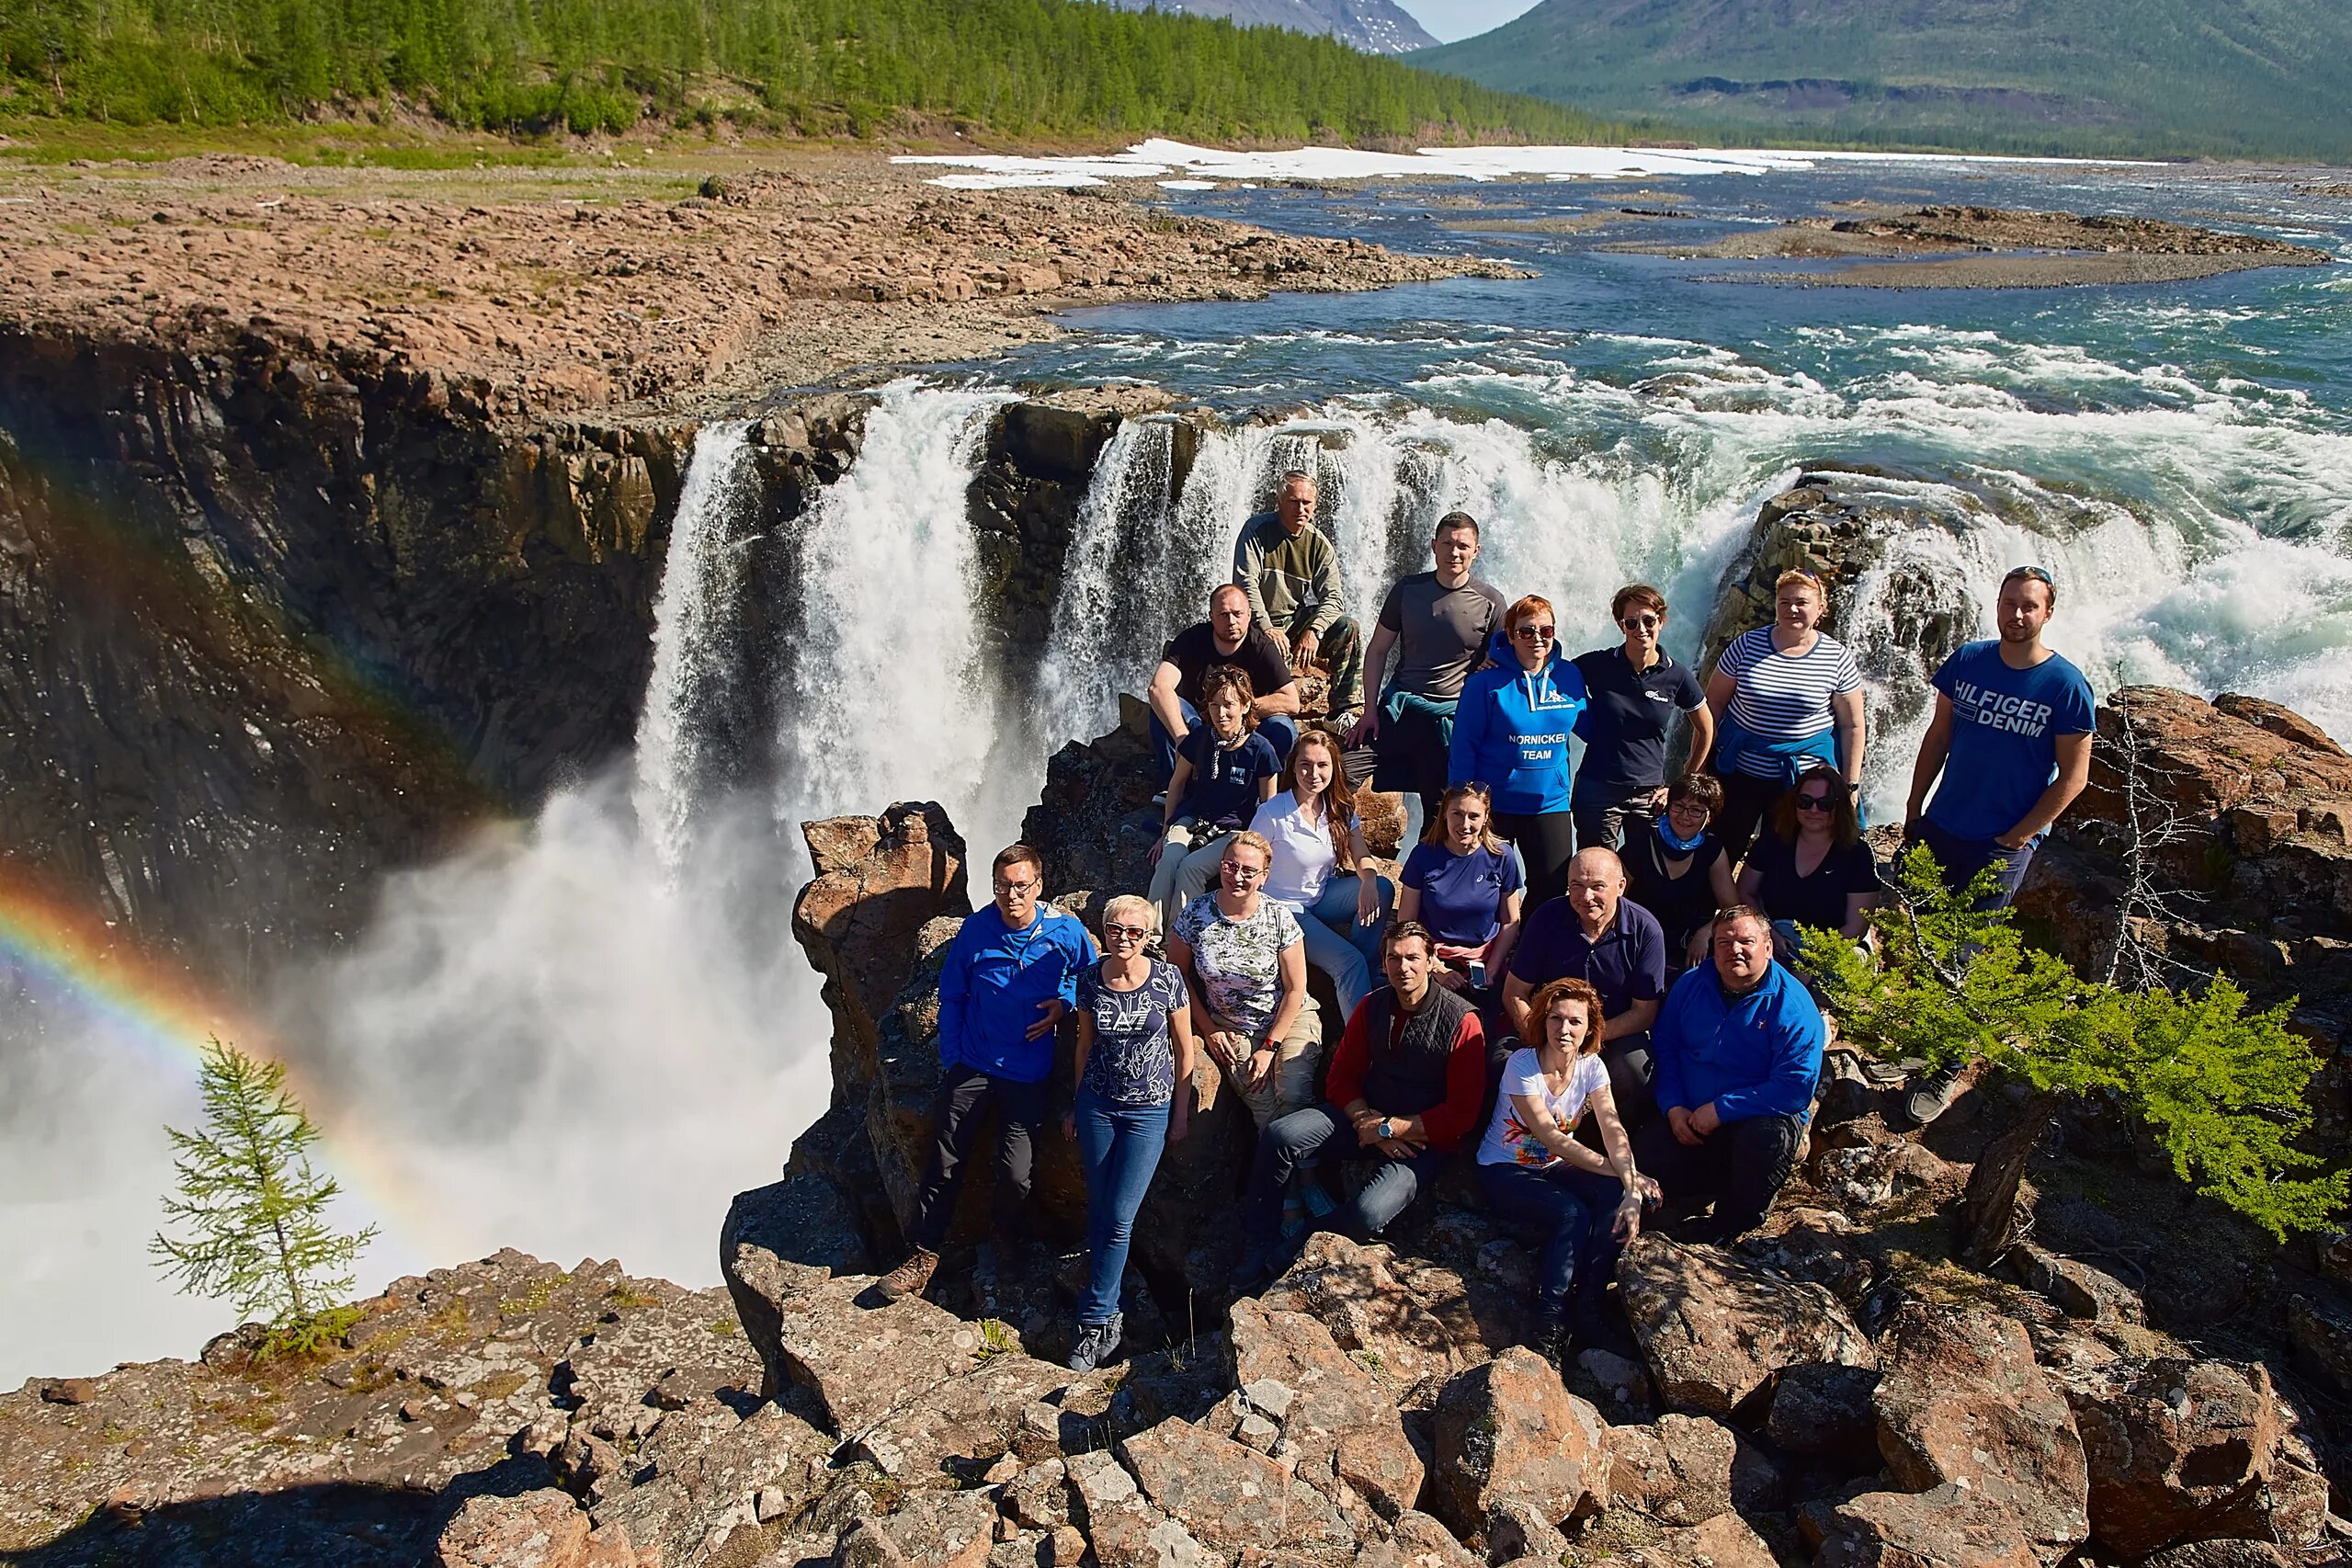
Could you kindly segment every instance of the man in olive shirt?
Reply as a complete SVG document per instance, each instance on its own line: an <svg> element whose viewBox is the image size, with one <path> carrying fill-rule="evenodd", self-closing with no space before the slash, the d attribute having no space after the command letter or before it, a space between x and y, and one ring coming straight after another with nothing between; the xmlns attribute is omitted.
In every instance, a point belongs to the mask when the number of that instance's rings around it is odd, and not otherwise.
<svg viewBox="0 0 2352 1568"><path fill-rule="evenodd" d="M1292 670L1303 676L1317 662L1328 672L1328 712L1333 721L1350 725L1363 700L1361 637L1355 622L1345 614L1336 555L1329 538L1314 526L1317 490L1312 475L1296 470L1285 473L1275 510L1253 515L1243 526L1235 544L1233 583L1245 592L1254 622L1288 642Z"/></svg>
<svg viewBox="0 0 2352 1568"><path fill-rule="evenodd" d="M1440 518L1430 543L1435 570L1403 577L1388 592L1365 656L1365 687L1375 696L1347 744L1378 745L1374 789L1404 792L1408 815L1405 847L1418 841L1420 825L1434 814L1446 783L1453 712L1466 679L1485 659L1488 642L1502 622L1507 601L1497 588L1471 574L1481 549L1479 523L1466 512L1452 512ZM1394 673L1387 674L1391 651L1397 653Z"/></svg>

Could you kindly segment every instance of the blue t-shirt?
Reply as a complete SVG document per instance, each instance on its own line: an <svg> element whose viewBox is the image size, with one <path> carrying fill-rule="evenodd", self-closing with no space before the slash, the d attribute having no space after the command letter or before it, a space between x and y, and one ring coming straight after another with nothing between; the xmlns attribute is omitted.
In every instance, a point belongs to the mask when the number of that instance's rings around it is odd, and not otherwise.
<svg viewBox="0 0 2352 1568"><path fill-rule="evenodd" d="M2057 737L2094 732L2096 705L2088 681L2070 661L2054 653L2031 669L2013 669L2002 659L1997 640L1968 643L1947 658L1932 682L1953 704L1951 744L1940 780L1926 811L1927 819L1960 839L1990 840L2016 827L2057 775Z"/></svg>
<svg viewBox="0 0 2352 1568"><path fill-rule="evenodd" d="M1169 1103L1175 1088L1170 1017L1190 1003L1182 973L1172 964L1153 959L1144 982L1131 991L1117 991L1102 983L1099 963L1082 970L1077 982L1077 1006L1093 1023L1093 1038L1081 1086L1116 1104L1153 1106Z"/></svg>
<svg viewBox="0 0 2352 1568"><path fill-rule="evenodd" d="M1419 920L1444 945L1464 948L1483 948L1500 929L1504 899L1525 885L1523 868L1516 846L1506 843L1499 854L1480 846L1464 855L1457 855L1447 846L1425 842L1413 848L1401 871L1403 885L1420 892Z"/></svg>
<svg viewBox="0 0 2352 1568"><path fill-rule="evenodd" d="M1193 773L1176 815L1208 826L1235 828L1247 825L1259 804L1259 781L1279 775L1280 761L1271 743L1255 731L1232 748L1220 747L1212 732L1205 722L1192 729L1178 745L1178 754L1192 765Z"/></svg>

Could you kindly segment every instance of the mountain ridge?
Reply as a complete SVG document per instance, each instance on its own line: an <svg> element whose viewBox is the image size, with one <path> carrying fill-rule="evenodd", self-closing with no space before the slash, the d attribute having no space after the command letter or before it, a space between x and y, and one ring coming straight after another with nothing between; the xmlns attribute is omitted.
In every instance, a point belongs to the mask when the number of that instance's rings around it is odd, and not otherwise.
<svg viewBox="0 0 2352 1568"><path fill-rule="evenodd" d="M1575 103L1591 112L1662 119L1729 139L1825 141L2085 154L2352 157L2352 15L2313 0L2233 0L2205 7L2185 0L1549 0L1492 32L1411 55L1412 62L1499 87Z"/></svg>
<svg viewBox="0 0 2352 1568"><path fill-rule="evenodd" d="M1276 26L1301 32L1327 35L1370 53L1400 53L1434 46L1438 41L1393 0L1110 0L1116 7L1128 10L1157 10L1227 19L1243 26Z"/></svg>

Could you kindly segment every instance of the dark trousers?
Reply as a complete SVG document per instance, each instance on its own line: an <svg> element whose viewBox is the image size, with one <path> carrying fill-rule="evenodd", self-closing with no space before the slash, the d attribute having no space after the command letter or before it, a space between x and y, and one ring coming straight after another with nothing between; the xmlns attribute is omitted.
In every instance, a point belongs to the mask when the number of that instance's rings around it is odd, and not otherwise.
<svg viewBox="0 0 2352 1568"><path fill-rule="evenodd" d="M950 1229L967 1164L991 1108L999 1111L998 1166L993 1196L995 1229L999 1234L1016 1234L1030 1188L1034 1142L1048 1115L1048 1084L1019 1083L960 1064L946 1070L933 1104L936 1141L918 1198L912 1239L916 1245L937 1253Z"/></svg>
<svg viewBox="0 0 2352 1568"><path fill-rule="evenodd" d="M1612 1090L1612 1097L1621 1121L1629 1134L1637 1131L1655 1115L1653 1089L1654 1064L1651 1054L1649 1032L1644 1031L1605 1042L1601 1053Z"/></svg>
<svg viewBox="0 0 2352 1568"><path fill-rule="evenodd" d="M1494 812L1491 821L1495 833L1517 846L1528 881L1522 915L1529 917L1544 903L1564 892L1568 864L1574 852L1574 823L1570 811L1538 813Z"/></svg>
<svg viewBox="0 0 2352 1568"><path fill-rule="evenodd" d="M1724 790L1724 805L1713 819L1713 831L1735 869L1753 843L1762 823L1789 786L1784 781L1736 772L1717 775Z"/></svg>
<svg viewBox="0 0 2352 1568"><path fill-rule="evenodd" d="M1993 895L1976 906L1985 912L2007 907L2014 899L2036 851L2033 843L2014 850L1992 839L1965 839L1953 835L1928 820L1917 821L1915 842L1924 843L1936 858L1946 887L1959 891L1988 866L1995 867L1997 881Z"/></svg>
<svg viewBox="0 0 2352 1568"><path fill-rule="evenodd" d="M1657 813L1651 804L1652 791L1646 790L1618 799L1575 802L1572 808L1578 849L1599 846L1617 851L1622 847L1627 832L1648 832L1655 824Z"/></svg>
<svg viewBox="0 0 2352 1568"><path fill-rule="evenodd" d="M1562 1323L1568 1317L1572 1296L1586 1310L1596 1307L1615 1267L1620 1247L1613 1233L1613 1222L1624 1189L1616 1176L1560 1165L1541 1169L1496 1163L1478 1166L1479 1182L1489 1207L1506 1222L1530 1232L1539 1238L1535 1317L1537 1326Z"/></svg>
<svg viewBox="0 0 2352 1568"><path fill-rule="evenodd" d="M1358 1142L1353 1126L1338 1107L1324 1101L1285 1115L1268 1124L1259 1137L1249 1180L1246 1223L1252 1246L1270 1251L1280 1239L1282 1193L1293 1173L1330 1148L1341 1158L1361 1158L1378 1163L1357 1197L1338 1212L1338 1227L1358 1242L1369 1242L1402 1214L1419 1192L1436 1182L1448 1155L1428 1147L1410 1159L1397 1160Z"/></svg>
<svg viewBox="0 0 2352 1568"><path fill-rule="evenodd" d="M1150 733L1158 767L1156 781L1163 788L1171 781L1176 759L1176 743L1154 711L1150 721ZM1274 747L1279 758L1286 760L1298 734L1295 722L1290 716L1278 714L1261 717L1257 729ZM1199 726L1203 720L1194 704L1178 698L1179 710L1189 730Z"/></svg>
<svg viewBox="0 0 2352 1568"><path fill-rule="evenodd" d="M1676 1141L1668 1118L1660 1114L1633 1141L1637 1167L1660 1184L1667 1209L1689 1213L1711 1199L1715 1206L1712 1220L1690 1231L1688 1240L1726 1243L1759 1224L1776 1195L1790 1175L1806 1124L1802 1116L1758 1117L1722 1124L1694 1148Z"/></svg>

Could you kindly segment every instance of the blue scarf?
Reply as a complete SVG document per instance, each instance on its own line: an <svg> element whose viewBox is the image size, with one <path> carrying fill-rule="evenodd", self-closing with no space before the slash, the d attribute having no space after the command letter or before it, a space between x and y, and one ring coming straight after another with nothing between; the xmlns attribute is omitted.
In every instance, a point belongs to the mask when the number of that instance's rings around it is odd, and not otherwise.
<svg viewBox="0 0 2352 1568"><path fill-rule="evenodd" d="M1673 830L1665 814L1662 813L1656 820L1657 831L1664 843L1677 854L1687 854L1695 850L1707 838L1706 831L1703 827L1699 834L1687 840L1678 837Z"/></svg>

